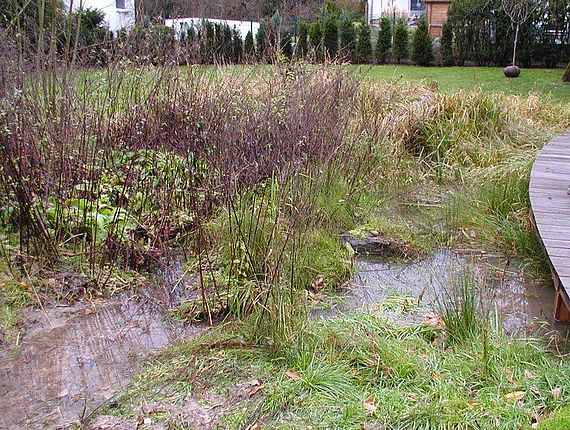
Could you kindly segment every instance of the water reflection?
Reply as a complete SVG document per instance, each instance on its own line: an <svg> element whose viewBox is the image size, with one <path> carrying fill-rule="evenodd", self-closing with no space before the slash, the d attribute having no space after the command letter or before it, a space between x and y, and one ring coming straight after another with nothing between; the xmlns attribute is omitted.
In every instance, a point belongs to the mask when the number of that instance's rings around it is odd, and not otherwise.
<svg viewBox="0 0 570 430"><path fill-rule="evenodd" d="M18 350L4 351L0 357L0 429L44 428L77 419L86 408L87 412L120 390L140 368L140 362L136 357L144 356L168 344L201 331L202 327L190 327L171 321L165 320L158 306L139 299L126 298L121 301L105 304L96 309L86 308L64 322L60 321L57 308L48 312L47 318L52 317L45 327L29 335Z"/></svg>
<svg viewBox="0 0 570 430"><path fill-rule="evenodd" d="M410 262L400 262L359 259L356 263L356 274L344 300L336 311L344 311L374 307L393 295L408 295L416 298L428 308L437 307L437 301L445 297L459 277L468 274L476 280L483 304L487 306L496 317L506 333L514 335L534 335L551 330L558 330L565 336L568 327L553 322L554 293L551 285L543 285L527 276L523 267L516 261L511 261L500 255L478 255L464 254L445 250L423 259Z"/></svg>

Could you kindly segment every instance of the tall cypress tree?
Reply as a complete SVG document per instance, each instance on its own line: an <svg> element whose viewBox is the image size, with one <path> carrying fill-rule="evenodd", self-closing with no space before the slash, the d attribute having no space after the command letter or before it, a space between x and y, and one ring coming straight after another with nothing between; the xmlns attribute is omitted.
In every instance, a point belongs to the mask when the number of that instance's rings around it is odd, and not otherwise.
<svg viewBox="0 0 570 430"><path fill-rule="evenodd" d="M393 53L395 60L399 63L408 56L408 50L409 38L407 29L406 24L402 18L397 20L394 32L394 42Z"/></svg>
<svg viewBox="0 0 570 430"><path fill-rule="evenodd" d="M257 54L259 59L262 60L265 58L266 52L267 41L266 40L267 36L266 25L264 22L262 22L256 34Z"/></svg>
<svg viewBox="0 0 570 430"><path fill-rule="evenodd" d="M441 40L440 57L440 64L443 66L453 66L455 62L453 54L453 31L452 26L449 22L443 23Z"/></svg>
<svg viewBox="0 0 570 430"><path fill-rule="evenodd" d="M386 62L390 52L392 41L391 42L392 35L391 22L389 18L385 17L380 20L380 25L374 57L377 62L382 64Z"/></svg>
<svg viewBox="0 0 570 430"><path fill-rule="evenodd" d="M297 43L296 48L296 52L297 56L303 58L307 55L308 49L308 29L307 25L303 20L299 24L299 30Z"/></svg>
<svg viewBox="0 0 570 430"><path fill-rule="evenodd" d="M210 21L204 21L203 24L204 28L202 41L201 48L202 53L201 55L203 63L209 64L213 62L213 59L216 41L215 33L215 29L213 25Z"/></svg>
<svg viewBox="0 0 570 430"><path fill-rule="evenodd" d="M358 40L356 55L356 59L357 63L362 64L369 63L372 55L371 31L369 26L366 24L362 24L360 30Z"/></svg>
<svg viewBox="0 0 570 430"><path fill-rule="evenodd" d="M337 56L338 50L338 26L336 17L330 14L325 20L323 32L323 45L325 54L328 59L333 59Z"/></svg>
<svg viewBox="0 0 570 430"><path fill-rule="evenodd" d="M424 66L429 66L434 59L433 46L431 38L429 34L428 24L426 19L423 15L418 21L412 42L412 58L415 63Z"/></svg>
<svg viewBox="0 0 570 430"><path fill-rule="evenodd" d="M355 58L356 50L356 33L352 20L345 18L341 20L339 28L340 38L340 47L341 55L348 60L352 62Z"/></svg>
<svg viewBox="0 0 570 430"><path fill-rule="evenodd" d="M244 52L246 57L246 61L248 61L252 60L255 56L255 46L252 32L248 30L245 40Z"/></svg>
<svg viewBox="0 0 570 430"><path fill-rule="evenodd" d="M240 64L242 60L243 54L243 43L241 35L238 29L233 30L232 53L232 60L234 64Z"/></svg>
<svg viewBox="0 0 570 430"><path fill-rule="evenodd" d="M226 24L222 26L222 42L220 50L220 57L224 62L229 63L233 61L233 51L234 35L232 29Z"/></svg>
<svg viewBox="0 0 570 430"><path fill-rule="evenodd" d="M309 30L309 41L316 61L321 61L322 57L322 38L323 36L320 22L316 21L310 25Z"/></svg>

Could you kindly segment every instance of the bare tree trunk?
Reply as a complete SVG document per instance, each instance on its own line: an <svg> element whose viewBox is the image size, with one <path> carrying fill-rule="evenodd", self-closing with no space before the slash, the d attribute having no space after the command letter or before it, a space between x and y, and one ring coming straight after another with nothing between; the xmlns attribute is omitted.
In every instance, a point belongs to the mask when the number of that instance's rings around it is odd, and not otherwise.
<svg viewBox="0 0 570 430"><path fill-rule="evenodd" d="M512 65L515 66L516 60L516 52L518 39L519 29L519 23L517 23L515 33L514 43L513 50Z"/></svg>
<svg viewBox="0 0 570 430"><path fill-rule="evenodd" d="M565 72L562 78L563 82L570 82L570 63L569 63L566 68Z"/></svg>

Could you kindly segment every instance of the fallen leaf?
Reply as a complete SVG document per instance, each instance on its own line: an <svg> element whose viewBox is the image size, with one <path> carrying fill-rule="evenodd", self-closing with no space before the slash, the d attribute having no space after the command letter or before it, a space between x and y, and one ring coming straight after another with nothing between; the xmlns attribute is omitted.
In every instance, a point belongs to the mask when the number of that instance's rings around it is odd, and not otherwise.
<svg viewBox="0 0 570 430"><path fill-rule="evenodd" d="M553 388L551 391L552 396L555 398L561 397L560 396L562 392L562 388L558 387L557 388Z"/></svg>
<svg viewBox="0 0 570 430"><path fill-rule="evenodd" d="M366 410L370 412L374 412L377 410L377 406L375 405L374 400L370 399L364 402L363 401L363 406Z"/></svg>
<svg viewBox="0 0 570 430"><path fill-rule="evenodd" d="M444 377L441 375L434 372L432 375L433 375L434 380L439 381L443 381Z"/></svg>
<svg viewBox="0 0 570 430"><path fill-rule="evenodd" d="M312 282L311 286L311 290L315 292L317 292L321 290L325 287L325 280L324 276L320 275Z"/></svg>
<svg viewBox="0 0 570 430"><path fill-rule="evenodd" d="M250 387L260 386L261 384L261 383L258 379L254 379L252 380L247 382L243 385L252 386Z"/></svg>
<svg viewBox="0 0 570 430"><path fill-rule="evenodd" d="M509 382L514 385L515 383L512 370L508 368L505 370L506 377Z"/></svg>
<svg viewBox="0 0 570 430"><path fill-rule="evenodd" d="M536 375L532 372L526 369L524 371L524 375L526 379L535 379L536 377Z"/></svg>
<svg viewBox="0 0 570 430"><path fill-rule="evenodd" d="M518 401L522 400L525 397L526 393L525 391L514 391L516 392L511 392L506 395L505 398L510 401Z"/></svg>
<svg viewBox="0 0 570 430"><path fill-rule="evenodd" d="M477 405L478 403L477 401L473 400L467 400L467 402L468 406L472 407Z"/></svg>
<svg viewBox="0 0 570 430"><path fill-rule="evenodd" d="M285 373L286 376L294 380L300 380L302 379L300 375L296 372L291 370L287 370Z"/></svg>
<svg viewBox="0 0 570 430"><path fill-rule="evenodd" d="M442 328L444 325L443 318L439 315L435 314L431 313L433 314L427 314L424 318L424 324L438 328Z"/></svg>
<svg viewBox="0 0 570 430"><path fill-rule="evenodd" d="M253 396L263 389L265 387L262 385L258 385L251 389L247 394L248 397L252 397Z"/></svg>

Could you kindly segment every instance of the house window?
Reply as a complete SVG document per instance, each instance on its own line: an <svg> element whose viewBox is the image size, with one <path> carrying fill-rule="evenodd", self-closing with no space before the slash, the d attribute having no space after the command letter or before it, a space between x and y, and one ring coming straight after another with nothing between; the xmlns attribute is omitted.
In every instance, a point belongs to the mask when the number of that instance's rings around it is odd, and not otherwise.
<svg viewBox="0 0 570 430"><path fill-rule="evenodd" d="M410 0L410 11L413 13L420 13L426 10L425 5L423 0Z"/></svg>
<svg viewBox="0 0 570 430"><path fill-rule="evenodd" d="M116 4L116 8L119 9L126 9L125 0L115 0Z"/></svg>

